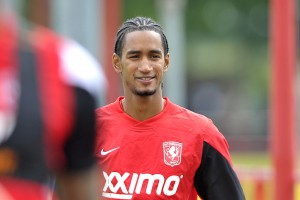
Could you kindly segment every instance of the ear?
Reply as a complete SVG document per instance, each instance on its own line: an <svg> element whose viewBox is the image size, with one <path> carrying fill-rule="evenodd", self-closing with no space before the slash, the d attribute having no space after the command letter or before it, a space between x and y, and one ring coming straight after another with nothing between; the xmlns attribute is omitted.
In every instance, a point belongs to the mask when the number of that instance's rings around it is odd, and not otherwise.
<svg viewBox="0 0 300 200"><path fill-rule="evenodd" d="M115 52L112 57L113 65L114 68L116 72L121 73L122 71L121 63L121 59Z"/></svg>
<svg viewBox="0 0 300 200"><path fill-rule="evenodd" d="M164 68L163 66L163 71L166 72L168 70L170 61L170 55L168 52L164 59L165 61Z"/></svg>

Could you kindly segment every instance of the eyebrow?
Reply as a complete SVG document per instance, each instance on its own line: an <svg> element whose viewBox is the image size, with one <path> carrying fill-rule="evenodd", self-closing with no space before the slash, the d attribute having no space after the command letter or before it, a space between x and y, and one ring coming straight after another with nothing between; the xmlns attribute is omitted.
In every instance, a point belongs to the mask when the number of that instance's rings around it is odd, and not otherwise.
<svg viewBox="0 0 300 200"><path fill-rule="evenodd" d="M127 55L140 53L142 51L136 50L131 50L126 53Z"/></svg>
<svg viewBox="0 0 300 200"><path fill-rule="evenodd" d="M162 51L160 50L151 50L150 53L162 54Z"/></svg>
<svg viewBox="0 0 300 200"><path fill-rule="evenodd" d="M131 50L126 53L128 55L141 53L141 51L139 50ZM150 53L161 54L162 54L162 51L160 50L150 50Z"/></svg>

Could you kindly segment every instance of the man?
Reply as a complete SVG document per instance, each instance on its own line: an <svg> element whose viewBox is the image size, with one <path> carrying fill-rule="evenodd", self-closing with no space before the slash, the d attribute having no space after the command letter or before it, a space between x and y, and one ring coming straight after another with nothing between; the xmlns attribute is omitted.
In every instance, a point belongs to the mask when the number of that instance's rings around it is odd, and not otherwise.
<svg viewBox="0 0 300 200"><path fill-rule="evenodd" d="M198 195L205 200L241 200L245 199L240 183L233 169L226 140L214 125L210 119L174 104L166 97L162 97L162 85L163 75L169 69L170 57L167 39L160 25L149 18L137 17L124 22L117 33L113 57L114 70L121 75L124 92L124 96L119 97L115 102L100 108L96 110L97 116L97 128L98 132L96 148L96 154L102 175L101 186L102 198L107 199L163 199L196 200Z"/></svg>
<svg viewBox="0 0 300 200"><path fill-rule="evenodd" d="M95 127L95 108L99 106L98 97L104 85L104 77L99 69L99 65L86 50L72 40L63 38L44 28L36 27L29 29L20 28L18 21L14 15L6 9L2 0L0 4L0 200L44 200L60 198L60 199L83 200L98 199L97 188L97 181L94 152ZM56 194L52 194L53 182L51 174L55 175Z"/></svg>

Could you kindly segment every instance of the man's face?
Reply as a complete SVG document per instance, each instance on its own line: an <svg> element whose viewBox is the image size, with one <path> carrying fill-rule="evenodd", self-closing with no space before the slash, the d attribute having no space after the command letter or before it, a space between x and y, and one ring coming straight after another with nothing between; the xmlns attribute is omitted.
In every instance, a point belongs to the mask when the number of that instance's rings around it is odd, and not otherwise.
<svg viewBox="0 0 300 200"><path fill-rule="evenodd" d="M160 34L153 31L136 31L128 33L125 37L122 52L122 57L120 58L114 54L114 62L116 70L121 74L124 88L125 92L130 92L136 95L143 96L147 96L155 94L157 90L161 90L161 85L163 77L163 73L167 70L169 62L169 54L164 56L163 48Z"/></svg>

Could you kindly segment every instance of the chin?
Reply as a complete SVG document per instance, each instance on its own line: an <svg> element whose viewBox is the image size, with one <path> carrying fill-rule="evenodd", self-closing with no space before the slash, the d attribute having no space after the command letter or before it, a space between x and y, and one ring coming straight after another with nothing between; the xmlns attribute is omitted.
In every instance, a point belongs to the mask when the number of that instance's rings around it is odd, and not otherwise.
<svg viewBox="0 0 300 200"><path fill-rule="evenodd" d="M156 92L156 90L146 90L142 91L136 90L134 93L139 96L150 96L155 94Z"/></svg>

